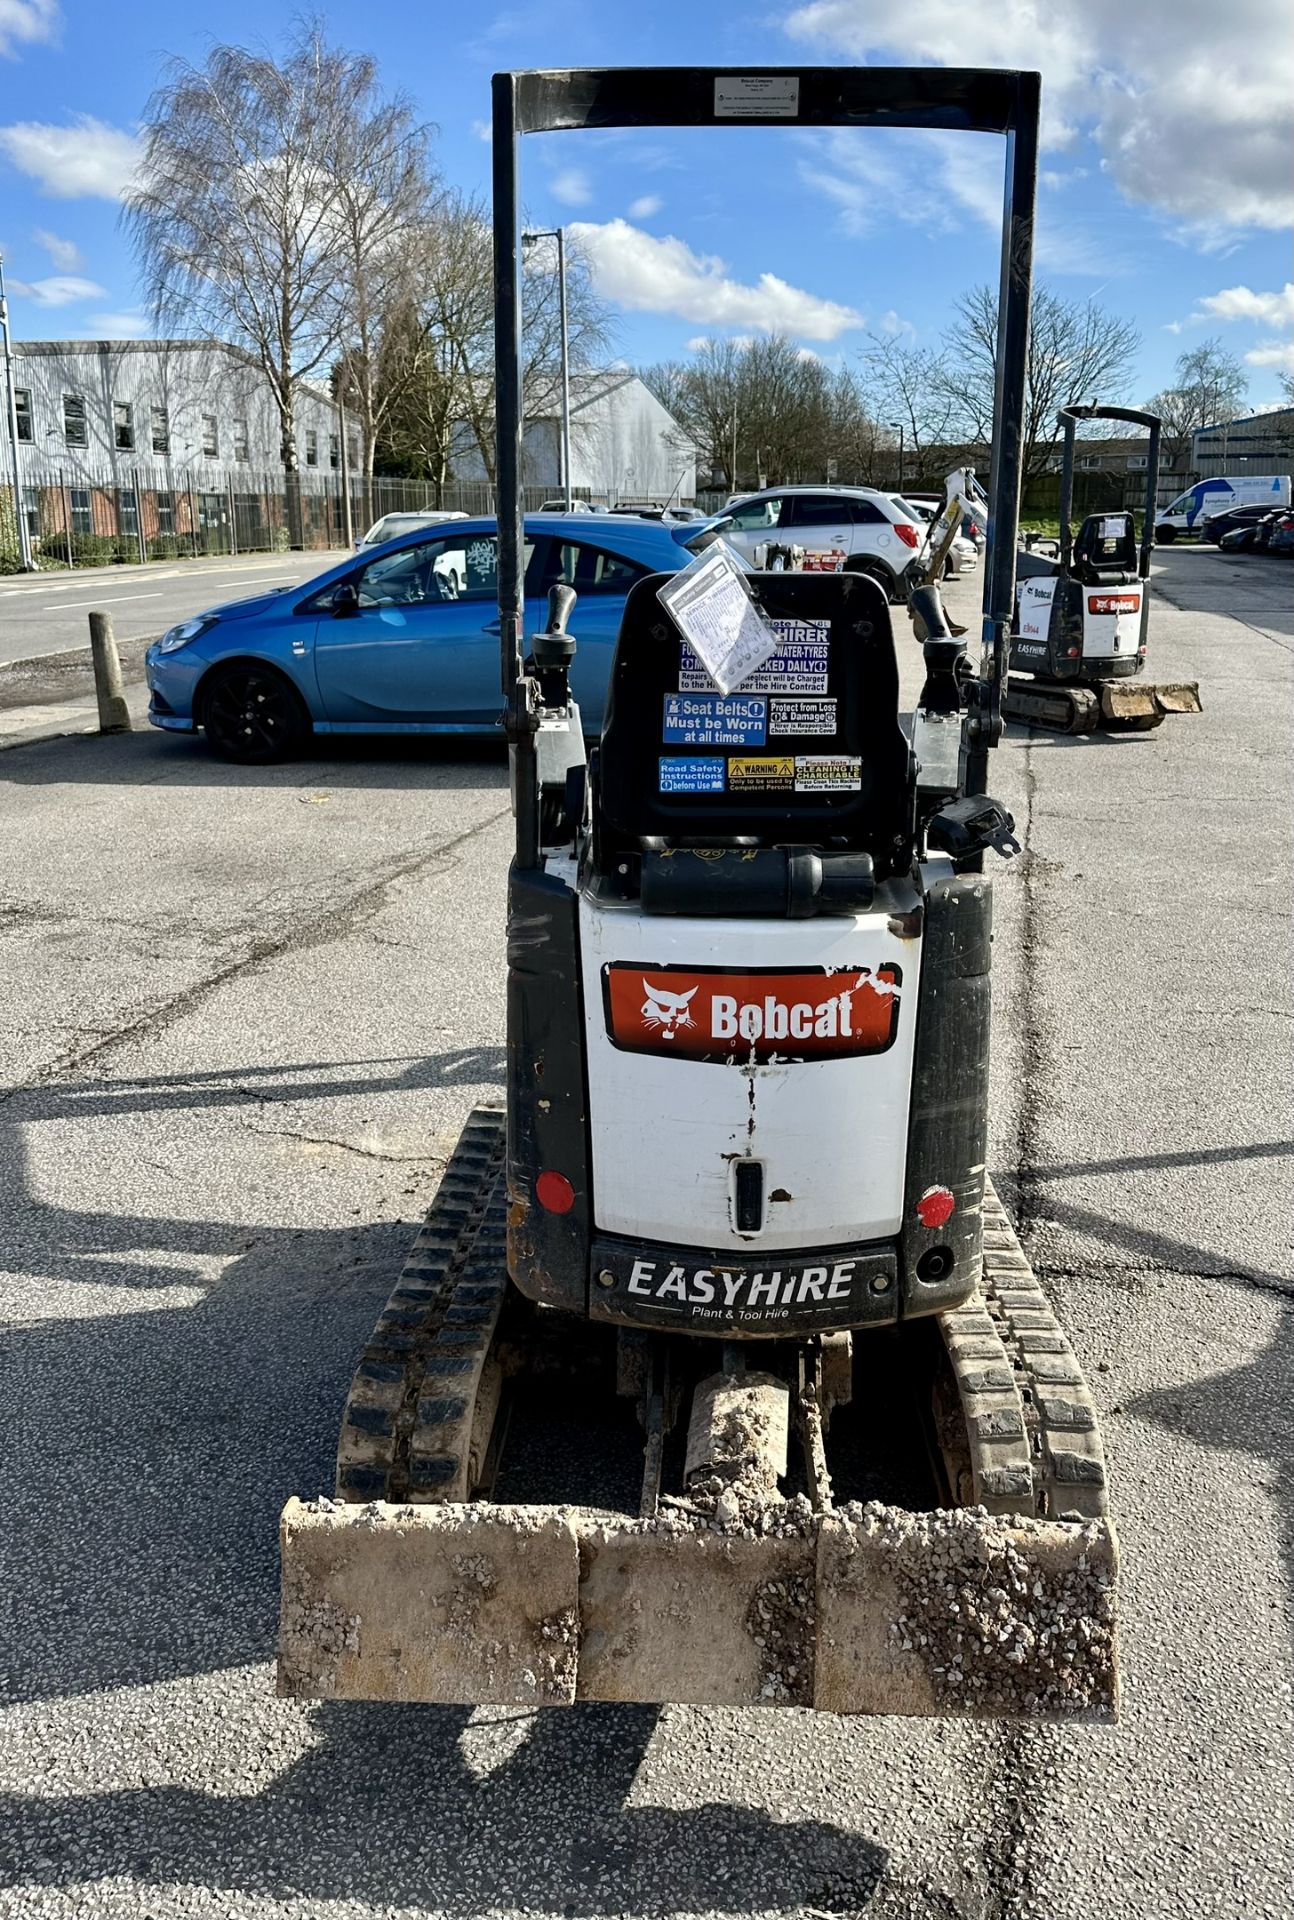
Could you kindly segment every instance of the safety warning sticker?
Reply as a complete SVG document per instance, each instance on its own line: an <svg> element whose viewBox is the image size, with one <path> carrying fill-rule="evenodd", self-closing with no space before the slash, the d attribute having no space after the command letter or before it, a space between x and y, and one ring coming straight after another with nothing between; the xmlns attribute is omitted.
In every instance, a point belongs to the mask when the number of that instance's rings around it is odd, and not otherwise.
<svg viewBox="0 0 1294 1920"><path fill-rule="evenodd" d="M837 701L833 698L803 698L791 699L777 698L770 701L768 723L768 737L791 735L834 735L837 730Z"/></svg>
<svg viewBox="0 0 1294 1920"><path fill-rule="evenodd" d="M659 759L659 790L662 794L675 793L722 793L725 788L725 764L723 758L676 757L664 756Z"/></svg>
<svg viewBox="0 0 1294 1920"><path fill-rule="evenodd" d="M727 764L730 791L751 792L789 792L794 790L796 762L792 756L768 756L729 758Z"/></svg>
<svg viewBox="0 0 1294 1920"><path fill-rule="evenodd" d="M760 697L668 693L664 697L663 740L666 744L705 747L763 746L766 738L767 699Z"/></svg>
<svg viewBox="0 0 1294 1920"><path fill-rule="evenodd" d="M861 760L859 756L839 755L797 756L794 762L795 775L794 788L797 793L859 791L861 786Z"/></svg>
<svg viewBox="0 0 1294 1920"><path fill-rule="evenodd" d="M825 623L781 619L771 622L779 638L775 651L739 685L741 694L763 693L823 695L827 694L831 628ZM680 642L679 692L712 692L715 686L700 659L685 641Z"/></svg>

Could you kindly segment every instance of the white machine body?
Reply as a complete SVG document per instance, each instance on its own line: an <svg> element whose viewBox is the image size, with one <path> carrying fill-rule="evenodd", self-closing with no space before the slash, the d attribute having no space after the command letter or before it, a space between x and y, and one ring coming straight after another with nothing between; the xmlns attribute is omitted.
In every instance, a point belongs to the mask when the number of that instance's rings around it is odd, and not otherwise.
<svg viewBox="0 0 1294 1920"><path fill-rule="evenodd" d="M919 898L909 882L881 886L868 913L778 921L653 916L582 894L579 918L596 1231L674 1245L750 1252L873 1241L896 1233L902 1216L921 953ZM737 1230L736 1162L759 1160L764 1203L756 1231Z"/></svg>

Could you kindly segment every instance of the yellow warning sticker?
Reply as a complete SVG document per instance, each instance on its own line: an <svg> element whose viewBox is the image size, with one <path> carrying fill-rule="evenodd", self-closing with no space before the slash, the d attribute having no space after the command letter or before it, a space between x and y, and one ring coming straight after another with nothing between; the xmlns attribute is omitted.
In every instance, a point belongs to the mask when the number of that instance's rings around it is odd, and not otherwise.
<svg viewBox="0 0 1294 1920"><path fill-rule="evenodd" d="M765 756L743 756L728 759L728 785L730 791L790 791L794 788L796 767L795 758L788 756L769 755Z"/></svg>

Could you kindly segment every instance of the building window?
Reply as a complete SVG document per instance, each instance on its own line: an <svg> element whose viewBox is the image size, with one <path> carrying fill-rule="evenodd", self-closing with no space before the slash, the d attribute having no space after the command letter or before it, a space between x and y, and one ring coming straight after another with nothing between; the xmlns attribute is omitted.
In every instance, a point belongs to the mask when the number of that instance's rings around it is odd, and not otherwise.
<svg viewBox="0 0 1294 1920"><path fill-rule="evenodd" d="M217 458L219 454L219 442L217 416L208 413L202 415L202 453L205 458Z"/></svg>
<svg viewBox="0 0 1294 1920"><path fill-rule="evenodd" d="M172 494L168 491L157 491L154 496L158 530L159 534L170 534L174 532L174 510Z"/></svg>
<svg viewBox="0 0 1294 1920"><path fill-rule="evenodd" d="M348 434L347 439L348 461L350 469L353 473L358 470L360 462L359 440L357 436Z"/></svg>
<svg viewBox="0 0 1294 1920"><path fill-rule="evenodd" d="M22 491L22 506L29 536L34 539L38 539L40 535L40 493L37 487L24 487Z"/></svg>
<svg viewBox="0 0 1294 1920"><path fill-rule="evenodd" d="M338 434L330 434L329 439L329 465L331 470L338 471L340 464L340 442Z"/></svg>
<svg viewBox="0 0 1294 1920"><path fill-rule="evenodd" d="M1145 471L1148 464L1148 456L1129 456L1126 462L1127 470L1132 471Z"/></svg>
<svg viewBox="0 0 1294 1920"><path fill-rule="evenodd" d="M151 430L151 446L154 454L168 455L170 450L168 411L166 407L153 405L150 410Z"/></svg>
<svg viewBox="0 0 1294 1920"><path fill-rule="evenodd" d="M17 438L19 442L31 443L34 439L33 421L30 390L15 389L15 407L17 427Z"/></svg>
<svg viewBox="0 0 1294 1920"><path fill-rule="evenodd" d="M90 535L93 530L91 498L90 490L73 488L70 492L72 532L77 535Z"/></svg>
<svg viewBox="0 0 1294 1920"><path fill-rule="evenodd" d="M67 446L87 447L88 440L85 399L77 394L64 394L63 400L64 435Z"/></svg>
<svg viewBox="0 0 1294 1920"><path fill-rule="evenodd" d="M133 451L135 444L132 405L123 401L113 403L114 444L117 450Z"/></svg>
<svg viewBox="0 0 1294 1920"><path fill-rule="evenodd" d="M233 423L233 449L235 461L239 463L247 463L249 459L249 445L248 424L246 420L236 418Z"/></svg>
<svg viewBox="0 0 1294 1920"><path fill-rule="evenodd" d="M133 488L119 488L117 492L117 533L122 536L138 536L138 517L136 500Z"/></svg>
<svg viewBox="0 0 1294 1920"><path fill-rule="evenodd" d="M307 430L305 434L305 463L307 467L318 467L318 433L314 430Z"/></svg>

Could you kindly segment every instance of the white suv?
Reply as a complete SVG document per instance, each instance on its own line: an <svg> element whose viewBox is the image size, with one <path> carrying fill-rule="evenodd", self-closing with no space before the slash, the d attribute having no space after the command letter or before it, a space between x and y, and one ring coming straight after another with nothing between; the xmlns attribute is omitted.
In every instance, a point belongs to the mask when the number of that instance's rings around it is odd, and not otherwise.
<svg viewBox="0 0 1294 1920"><path fill-rule="evenodd" d="M802 547L808 552L839 550L845 553L844 570L866 572L878 580L893 601L904 597L902 578L916 558L925 529L890 496L874 489L799 485L769 488L746 497L725 510L720 531L724 540L753 561L756 548L771 542Z"/></svg>

